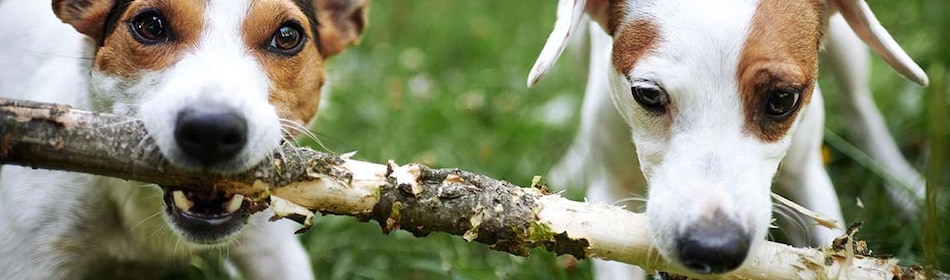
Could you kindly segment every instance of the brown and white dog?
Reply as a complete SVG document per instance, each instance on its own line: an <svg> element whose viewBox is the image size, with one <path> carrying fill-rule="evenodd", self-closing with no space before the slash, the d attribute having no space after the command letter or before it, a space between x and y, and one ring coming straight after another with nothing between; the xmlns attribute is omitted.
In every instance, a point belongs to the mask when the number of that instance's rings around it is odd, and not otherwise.
<svg viewBox="0 0 950 280"><path fill-rule="evenodd" d="M210 173L238 173L271 156L282 140L289 139L316 115L324 78L325 60L357 41L365 26L366 0L52 0L4 0L0 4L0 96L68 104L78 108L122 114L142 120L154 144L142 144L143 152L160 154L173 165ZM209 247L225 253L246 279L313 279L307 254L293 234L292 223L266 223L269 213L245 214L246 203L241 195L195 192L83 174L4 166L0 175L0 275L0 279L57 279L123 275L153 278L170 269L186 267L188 257Z"/></svg>
<svg viewBox="0 0 950 280"><path fill-rule="evenodd" d="M682 0L561 0L558 9L558 21L528 79L530 87L553 66L585 13L592 19L590 72L578 136L562 163L551 172L551 181L557 184L580 184L588 186L588 200L613 203L644 192L647 185L646 212L655 247L668 261L693 271L696 276L725 274L739 267L764 239L772 219L771 186L774 179L793 200L842 222L838 200L820 156L824 115L821 93L817 87L818 54L830 23L832 35L830 46L838 51L857 45L853 32L902 75L922 85L928 84L926 75L901 49L879 24L863 0L742 0L720 1ZM639 279L644 275L628 266L599 261L595 266L599 279ZM815 228L811 230L813 242L827 244L839 231ZM864 75L860 70L837 69L849 78ZM858 68L868 65L858 56ZM854 49L860 55L864 47Z"/></svg>

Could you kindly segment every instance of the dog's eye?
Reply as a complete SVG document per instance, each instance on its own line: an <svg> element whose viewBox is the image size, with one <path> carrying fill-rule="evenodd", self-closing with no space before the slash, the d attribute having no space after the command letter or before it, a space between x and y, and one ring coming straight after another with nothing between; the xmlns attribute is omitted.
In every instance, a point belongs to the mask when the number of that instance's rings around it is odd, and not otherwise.
<svg viewBox="0 0 950 280"><path fill-rule="evenodd" d="M654 84L645 82L638 81L633 83L631 88L631 92L635 100L643 107L649 111L656 113L662 113L668 100L668 95L660 87Z"/></svg>
<svg viewBox="0 0 950 280"><path fill-rule="evenodd" d="M167 41L169 34L168 26L165 19L157 11L151 10L147 10L135 16L129 23L134 37L140 42L144 44L153 44Z"/></svg>
<svg viewBox="0 0 950 280"><path fill-rule="evenodd" d="M284 55L293 55L299 52L302 48L305 38L301 27L297 22L289 21L280 26L274 33L272 37L268 48L273 52Z"/></svg>
<svg viewBox="0 0 950 280"><path fill-rule="evenodd" d="M778 119L778 120L786 118L797 108L800 102L801 96L800 92L798 91L786 89L777 89L769 92L769 95L765 105L765 113L774 119Z"/></svg>

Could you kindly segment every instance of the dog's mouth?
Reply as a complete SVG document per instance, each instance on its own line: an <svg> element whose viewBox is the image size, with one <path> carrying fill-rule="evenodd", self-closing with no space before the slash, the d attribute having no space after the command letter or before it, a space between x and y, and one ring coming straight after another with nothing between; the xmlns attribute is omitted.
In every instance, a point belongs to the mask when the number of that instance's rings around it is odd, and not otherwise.
<svg viewBox="0 0 950 280"><path fill-rule="evenodd" d="M166 213L169 217L170 223L188 241L201 244L215 244L224 242L243 227L246 223L249 215L247 210L248 206L244 196L239 194L230 194L222 192L207 192L186 190L170 187L162 187L164 191L164 198L166 205Z"/></svg>

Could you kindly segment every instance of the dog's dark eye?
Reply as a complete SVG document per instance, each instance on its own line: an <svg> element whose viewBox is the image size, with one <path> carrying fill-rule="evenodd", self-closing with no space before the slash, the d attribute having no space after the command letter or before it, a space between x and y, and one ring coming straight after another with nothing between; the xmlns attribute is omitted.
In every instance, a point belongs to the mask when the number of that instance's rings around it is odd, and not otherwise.
<svg viewBox="0 0 950 280"><path fill-rule="evenodd" d="M634 98L641 106L649 111L656 113L661 113L663 112L668 101L668 96L661 88L656 85L643 82L634 82L634 84L631 88L631 92Z"/></svg>
<svg viewBox="0 0 950 280"><path fill-rule="evenodd" d="M170 34L166 20L157 11L151 10L147 10L137 15L129 22L130 28L135 38L140 42L144 44L154 44L166 41L168 40Z"/></svg>
<svg viewBox="0 0 950 280"><path fill-rule="evenodd" d="M272 37L268 48L273 52L284 55L293 55L299 52L304 44L305 36L300 25L297 22L289 21L280 26L274 33Z"/></svg>
<svg viewBox="0 0 950 280"><path fill-rule="evenodd" d="M783 119L788 117L799 106L801 95L799 91L787 89L778 89L770 91L765 106L765 113L770 117L774 119Z"/></svg>

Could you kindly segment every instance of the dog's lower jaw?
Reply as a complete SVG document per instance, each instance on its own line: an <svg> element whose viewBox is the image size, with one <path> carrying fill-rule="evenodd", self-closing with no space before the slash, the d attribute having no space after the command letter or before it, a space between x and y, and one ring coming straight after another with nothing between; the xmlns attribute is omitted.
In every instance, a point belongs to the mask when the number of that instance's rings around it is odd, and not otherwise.
<svg viewBox="0 0 950 280"><path fill-rule="evenodd" d="M203 245L217 245L229 242L243 227L248 221L247 204L242 196L238 194L208 193L185 191L167 187L163 187L165 207L164 213L166 222L185 240L192 243Z"/></svg>

